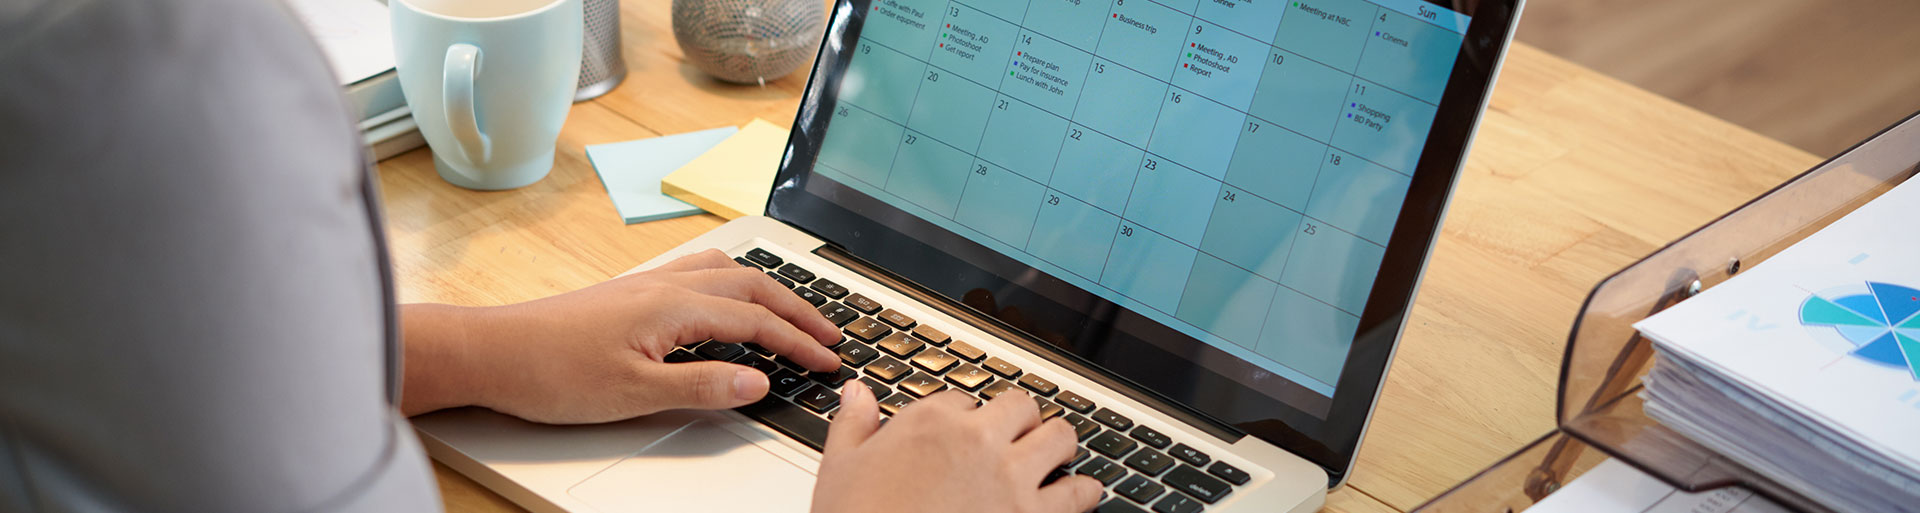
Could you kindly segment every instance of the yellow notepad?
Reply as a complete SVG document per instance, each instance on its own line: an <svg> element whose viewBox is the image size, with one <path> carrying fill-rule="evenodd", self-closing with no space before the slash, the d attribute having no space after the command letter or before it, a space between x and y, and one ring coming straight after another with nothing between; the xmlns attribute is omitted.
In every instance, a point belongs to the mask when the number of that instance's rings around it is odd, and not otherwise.
<svg viewBox="0 0 1920 513"><path fill-rule="evenodd" d="M788 130L761 119L755 119L738 132L687 164L662 179L660 189L665 194L727 219L763 214L789 134Z"/></svg>

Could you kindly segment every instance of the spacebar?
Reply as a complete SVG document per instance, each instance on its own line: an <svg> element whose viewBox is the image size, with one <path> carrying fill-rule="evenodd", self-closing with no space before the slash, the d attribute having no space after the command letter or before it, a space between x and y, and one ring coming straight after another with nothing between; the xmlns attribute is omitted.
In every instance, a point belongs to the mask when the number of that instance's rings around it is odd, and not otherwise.
<svg viewBox="0 0 1920 513"><path fill-rule="evenodd" d="M770 394L761 400L735 409L735 410L801 442L816 450L822 450L828 433L828 422L797 405Z"/></svg>

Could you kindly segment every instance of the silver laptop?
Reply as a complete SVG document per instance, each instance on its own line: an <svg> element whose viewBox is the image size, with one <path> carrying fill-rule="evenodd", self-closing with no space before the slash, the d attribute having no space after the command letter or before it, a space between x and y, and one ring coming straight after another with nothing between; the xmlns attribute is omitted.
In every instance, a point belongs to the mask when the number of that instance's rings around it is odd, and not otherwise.
<svg viewBox="0 0 1920 513"><path fill-rule="evenodd" d="M703 249L720 248L792 289L845 331L839 373L808 373L753 345L712 342L677 349L670 361L730 360L768 372L772 391L758 403L724 412L676 411L604 425L548 427L477 409L443 411L414 419L431 456L530 510L584 512L665 511L805 512L839 383L858 379L874 389L888 415L935 391L958 390L985 398L1019 387L1036 397L1045 415L1066 417L1085 449L1060 471L1093 476L1109 488L1100 512L1267 512L1316 510L1349 474L1447 203L1518 14L1518 0L841 0L834 7L765 215L734 220L636 268L642 270Z"/></svg>

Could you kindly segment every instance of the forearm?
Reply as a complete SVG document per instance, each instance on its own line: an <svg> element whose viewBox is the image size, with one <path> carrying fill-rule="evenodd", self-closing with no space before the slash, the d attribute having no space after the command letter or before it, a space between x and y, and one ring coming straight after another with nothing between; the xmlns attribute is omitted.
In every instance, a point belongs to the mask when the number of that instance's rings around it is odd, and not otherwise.
<svg viewBox="0 0 1920 513"><path fill-rule="evenodd" d="M482 316L482 309L439 304L407 304L400 307L404 366L401 407L404 415L411 416L441 409L482 404L486 379L476 379L486 372L479 365L482 342L472 338L473 326Z"/></svg>

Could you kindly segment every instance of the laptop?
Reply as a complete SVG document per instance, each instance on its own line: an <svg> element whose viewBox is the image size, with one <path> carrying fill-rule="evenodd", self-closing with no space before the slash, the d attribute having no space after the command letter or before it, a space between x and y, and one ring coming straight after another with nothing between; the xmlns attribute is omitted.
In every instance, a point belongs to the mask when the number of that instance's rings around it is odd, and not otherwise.
<svg viewBox="0 0 1920 513"><path fill-rule="evenodd" d="M769 372L772 391L756 404L731 411L672 411L616 423L582 426L542 426L476 408L442 411L413 420L431 456L531 511L805 512L839 383L867 382L889 415L932 393L954 389L986 399L1015 388L1028 390L1047 417L1062 416L1075 426L1083 451L1060 471L1092 476L1108 486L1101 512L1312 512L1348 477L1477 123L1521 9L1518 0L843 0L835 3L765 214L733 220L635 269L643 269L715 247L793 290L844 330L840 373L808 373L752 345L710 342L677 349L670 360L729 360Z"/></svg>

